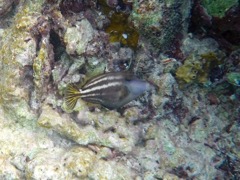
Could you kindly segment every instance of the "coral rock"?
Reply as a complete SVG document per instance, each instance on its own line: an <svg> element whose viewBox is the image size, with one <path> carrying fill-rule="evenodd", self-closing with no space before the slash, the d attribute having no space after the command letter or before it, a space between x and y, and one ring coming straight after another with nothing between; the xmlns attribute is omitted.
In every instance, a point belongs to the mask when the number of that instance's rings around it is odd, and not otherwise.
<svg viewBox="0 0 240 180"><path fill-rule="evenodd" d="M64 36L64 41L66 44L66 49L67 53L73 55L75 54L80 55L84 53L87 46L90 41L92 40L94 32L92 27L88 20L84 19L77 24L76 23L76 27L71 27L67 28L66 32Z"/></svg>

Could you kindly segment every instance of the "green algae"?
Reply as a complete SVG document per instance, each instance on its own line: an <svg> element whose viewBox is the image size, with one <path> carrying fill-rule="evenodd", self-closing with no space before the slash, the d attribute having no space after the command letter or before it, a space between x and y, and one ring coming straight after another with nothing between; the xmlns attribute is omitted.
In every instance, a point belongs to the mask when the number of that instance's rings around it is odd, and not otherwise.
<svg viewBox="0 0 240 180"><path fill-rule="evenodd" d="M227 76L227 81L231 84L235 85L236 86L240 86L240 73L238 72L230 72L232 73L228 73Z"/></svg>
<svg viewBox="0 0 240 180"><path fill-rule="evenodd" d="M220 17L220 18L224 16L226 11L228 10L235 5L239 4L238 3L238 0L202 0L202 5L206 8L208 13L209 13L209 15L213 16Z"/></svg>
<svg viewBox="0 0 240 180"><path fill-rule="evenodd" d="M210 52L210 53L199 55L193 54L188 57L184 62L184 64L177 69L176 74L177 79L180 80L181 84L187 83L191 83L195 82L200 83L204 83L208 81L208 78L210 70L220 64L221 60L219 59L215 53Z"/></svg>
<svg viewBox="0 0 240 180"><path fill-rule="evenodd" d="M0 66L1 70L0 87L0 104L4 110L6 116L14 120L25 124L24 121L29 122L36 118L33 112L30 111L28 103L29 101L29 94L24 90L28 87L23 87L21 73L23 66L19 61L19 54L23 54L27 51L27 47L23 46L27 43L24 42L31 37L30 32L30 28L36 23L37 17L41 15L40 11L44 0L34 2L30 1L26 1L19 11L16 15L12 24L9 28L5 30L2 39L2 45L0 51L1 61Z"/></svg>
<svg viewBox="0 0 240 180"><path fill-rule="evenodd" d="M162 12L160 7L158 3L153 3L156 5L151 4L151 2L147 2L147 1L144 2L134 1L133 10L131 13L130 18L133 23L135 27L138 27L139 33L144 37L150 41L154 46L158 46L159 45L161 40L159 37L162 30L162 26L160 26L159 22L161 22L162 18ZM168 38L168 36L165 36L165 38Z"/></svg>
<svg viewBox="0 0 240 180"><path fill-rule="evenodd" d="M33 62L33 66L34 78L35 86L40 87L43 85L41 80L43 76L45 76L42 71L44 66L44 62L47 56L46 50L46 46L43 44L42 43L42 47L41 47L37 57L35 58Z"/></svg>
<svg viewBox="0 0 240 180"><path fill-rule="evenodd" d="M108 34L109 32L109 41L113 43L116 42L120 42L122 45L127 46L132 48L136 48L138 44L139 34L137 30L128 20L129 14L122 12L117 12L113 9L108 6L104 0L100 0L99 2L102 6L102 10L105 15L107 15L110 20L110 24L106 28L105 30Z"/></svg>
<svg viewBox="0 0 240 180"><path fill-rule="evenodd" d="M186 19L187 19L190 12L191 2L187 0L182 1L172 0L167 0L159 1L155 0L147 1L139 1L135 0L133 3L133 9L130 16L130 19L138 30L140 35L146 40L150 42L153 46L154 50L168 51L172 48L173 44L179 38L178 34L186 32L186 27L188 27Z"/></svg>
<svg viewBox="0 0 240 180"><path fill-rule="evenodd" d="M111 23L110 24L106 29L106 32L109 33L110 37L110 42L119 42L124 45L129 47L136 48L138 44L138 40L139 36L138 32L133 27L129 25L128 20L127 20L129 15L128 15L121 13L114 13L110 19Z"/></svg>

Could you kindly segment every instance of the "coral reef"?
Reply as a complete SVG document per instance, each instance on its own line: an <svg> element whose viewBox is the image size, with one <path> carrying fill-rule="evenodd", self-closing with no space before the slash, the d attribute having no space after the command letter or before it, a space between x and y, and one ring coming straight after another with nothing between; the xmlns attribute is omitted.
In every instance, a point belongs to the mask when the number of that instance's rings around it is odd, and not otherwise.
<svg viewBox="0 0 240 180"><path fill-rule="evenodd" d="M180 65L177 69L175 73L178 80L181 85L196 82L194 83L199 83L203 84L208 85L223 78L223 73L224 59L226 56L224 52L219 50L219 45L214 39L210 38L205 38L201 40L192 37L188 37L183 40L183 44L181 48L182 53L186 58L183 65Z"/></svg>
<svg viewBox="0 0 240 180"><path fill-rule="evenodd" d="M0 17L4 15L10 11L11 11L13 3L14 3L14 0L11 0L7 1L1 0L0 3Z"/></svg>
<svg viewBox="0 0 240 180"><path fill-rule="evenodd" d="M71 55L75 54L80 55L84 53L89 41L91 41L93 37L93 33L94 33L91 25L88 21L83 19L77 25L76 23L76 27L73 27L67 28L66 32L64 36L64 41L66 45L66 52L70 55Z"/></svg>
<svg viewBox="0 0 240 180"><path fill-rule="evenodd" d="M133 27L131 23L127 20L130 14L129 10L133 7L132 6L121 2L117 0L113 1L112 0L108 1L102 0L103 1L99 1L100 6L105 14L109 19L109 21L110 21L105 30L109 34L109 38L110 42L118 42L125 46L131 47L135 49L138 45L139 34L138 33L137 29Z"/></svg>
<svg viewBox="0 0 240 180"><path fill-rule="evenodd" d="M150 179L239 179L240 155L239 141L240 93L240 52L237 41L226 33L238 32L238 25L229 27L219 26L229 18L228 26L239 18L238 7L231 7L221 19L204 14L203 7L198 1L154 0L147 1L125 0L87 1L45 0L27 1L0 1L0 15L3 20L0 24L0 129L0 179ZM143 79L152 84L152 89L119 109L110 111L101 106L85 102L79 99L73 111L69 112L64 101L64 94L68 83L75 83L80 88L90 77L110 71L119 72L132 71L138 78ZM201 20L199 25L195 25L197 14ZM192 13L190 18L190 9L193 5Z"/></svg>
<svg viewBox="0 0 240 180"><path fill-rule="evenodd" d="M2 39L4 39L1 44L1 48L0 52L1 56L1 69L2 75L0 79L1 88L0 89L1 94L0 97L0 102L1 106L4 110L9 118L18 122L24 126L28 123L33 123L33 120L36 120L37 116L30 108L29 103L30 99L29 95L33 88L33 72L32 70L33 60L36 56L37 45L35 41L30 32L30 28L36 24L38 19L41 15L40 11L43 3L43 1L39 1L38 3L34 4L24 5L18 9L22 9L16 16L14 25L6 30L4 32Z"/></svg>
<svg viewBox="0 0 240 180"><path fill-rule="evenodd" d="M84 0L74 0L70 1L66 0L62 0L60 4L60 9L62 13L62 14L66 15L64 14L71 13L78 13L84 10L85 9L88 2L84 2Z"/></svg>
<svg viewBox="0 0 240 180"><path fill-rule="evenodd" d="M128 152L132 150L133 142L134 138L133 138L131 133L123 132L119 132L119 135L115 133L114 134L110 132L102 134L109 129L114 128L115 124L118 125L116 121L121 121L121 119L117 120L116 117L119 115L112 113L104 114L104 117L101 117L101 115L92 114L84 111L80 111L79 113L85 113L84 115L90 119L85 119L85 121L92 121L97 124L94 125L99 127L102 131L98 131L91 126L85 126L84 129L80 128L72 119L62 118L58 113L53 110L48 106L44 106L41 114L38 120L38 124L42 127L52 129L74 141L81 145L85 145L94 144L100 146L104 146L115 149L121 152ZM102 122L102 124L98 124L101 120L107 122ZM122 128L124 128L123 124L121 123ZM81 117L81 115L78 116Z"/></svg>
<svg viewBox="0 0 240 180"><path fill-rule="evenodd" d="M228 82L236 86L240 86L240 73L232 72L227 74L227 78Z"/></svg>
<svg viewBox="0 0 240 180"><path fill-rule="evenodd" d="M134 26L138 29L141 36L149 41L155 48L155 49L160 50L164 52L176 51L177 47L173 48L172 45L180 42L182 37L186 34L188 25L187 18L189 15L191 7L191 1L171 1L167 0L163 1L152 0L150 1L133 1L133 10L131 14L131 20L134 24Z"/></svg>
<svg viewBox="0 0 240 180"><path fill-rule="evenodd" d="M226 11L227 11L233 6L238 4L238 1L236 0L228 0L230 1L219 0L215 1L203 0L202 3L202 4L206 9L209 14L209 15L213 16L220 17L220 18L224 16Z"/></svg>
<svg viewBox="0 0 240 180"><path fill-rule="evenodd" d="M112 15L111 20L110 18L111 23L109 25L106 29L106 33L107 31L110 35L110 42L120 42L120 43L129 47L136 48L138 44L138 41L139 35L137 31L137 30L130 26L128 22L127 21L128 15L127 15L120 13L121 14L116 14Z"/></svg>
<svg viewBox="0 0 240 180"><path fill-rule="evenodd" d="M199 55L195 54L190 55L184 62L184 64L177 69L176 73L176 77L180 80L184 81L186 83L198 82L199 83L205 83L207 82L209 78L209 74L213 68L217 67L221 62L220 58L219 60L216 54L209 52L211 53L203 54Z"/></svg>
<svg viewBox="0 0 240 180"><path fill-rule="evenodd" d="M225 16L220 17L222 18L218 17L211 16L206 13L205 9L201 4L199 1L195 1L194 4L192 11L192 16L189 27L189 30L193 33L199 36L204 37L211 37L215 39L218 43L221 49L226 49L228 53L231 53L231 51L236 50L236 46L239 46L239 25L237 22L239 21L240 15L239 7L237 4L231 8L227 10L228 9L222 9L219 11L224 11ZM231 1L223 1L219 0L223 3L231 3ZM220 5L217 3L212 3L214 7ZM211 0L207 2L211 3Z"/></svg>

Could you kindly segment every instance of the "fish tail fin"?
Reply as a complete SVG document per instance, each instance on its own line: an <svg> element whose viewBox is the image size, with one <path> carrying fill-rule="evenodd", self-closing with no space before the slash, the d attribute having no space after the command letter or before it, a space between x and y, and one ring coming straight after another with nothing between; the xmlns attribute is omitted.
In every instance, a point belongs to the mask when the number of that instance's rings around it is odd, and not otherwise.
<svg viewBox="0 0 240 180"><path fill-rule="evenodd" d="M81 96L81 94L78 89L76 85L72 84L69 84L67 87L65 94L65 100L66 108L69 110L73 110L77 102L77 101Z"/></svg>

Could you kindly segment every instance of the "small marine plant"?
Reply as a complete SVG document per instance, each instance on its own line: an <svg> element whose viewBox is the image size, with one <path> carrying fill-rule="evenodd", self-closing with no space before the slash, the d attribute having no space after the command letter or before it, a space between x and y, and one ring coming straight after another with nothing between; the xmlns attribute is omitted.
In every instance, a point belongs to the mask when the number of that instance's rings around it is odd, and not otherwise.
<svg viewBox="0 0 240 180"><path fill-rule="evenodd" d="M138 32L128 20L131 10L131 4L127 4L121 3L122 4L117 4L118 2L116 1L116 5L113 6L108 0L107 2L104 0L100 0L99 3L104 14L109 18L110 22L108 26L107 26L105 30L108 34L109 32L110 42L120 42L122 45L127 46L132 48L136 48L138 44L139 33Z"/></svg>
<svg viewBox="0 0 240 180"><path fill-rule="evenodd" d="M221 61L215 53L211 52L208 53L199 55L197 54L193 54L188 57L185 61L184 64L177 69L176 74L177 79L179 80L181 84L192 83L196 82L197 83L204 83L208 81L210 71L215 67L220 64Z"/></svg>

